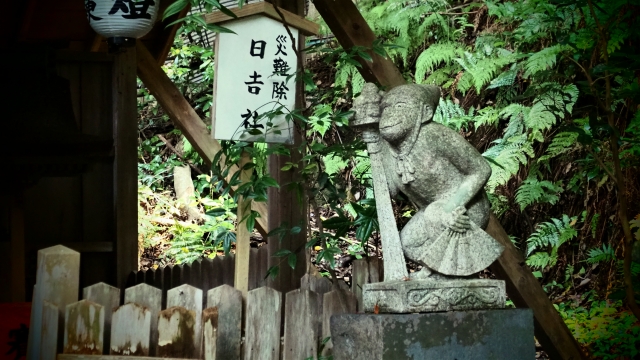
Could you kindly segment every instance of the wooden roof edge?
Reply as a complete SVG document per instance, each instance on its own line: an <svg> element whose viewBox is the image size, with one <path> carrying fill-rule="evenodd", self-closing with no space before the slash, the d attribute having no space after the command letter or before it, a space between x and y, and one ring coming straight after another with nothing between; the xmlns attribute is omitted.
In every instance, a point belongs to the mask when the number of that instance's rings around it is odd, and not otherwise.
<svg viewBox="0 0 640 360"><path fill-rule="evenodd" d="M300 16L280 8L277 11L271 3L264 2L257 3L246 5L241 8L236 8L230 9L238 18L242 18L254 15L263 15L282 22L282 19L278 12L282 13L282 16L287 25L294 27L300 30L301 33L308 36L317 35L319 34L319 25ZM202 16L207 24L221 24L235 19L219 11L216 11Z"/></svg>

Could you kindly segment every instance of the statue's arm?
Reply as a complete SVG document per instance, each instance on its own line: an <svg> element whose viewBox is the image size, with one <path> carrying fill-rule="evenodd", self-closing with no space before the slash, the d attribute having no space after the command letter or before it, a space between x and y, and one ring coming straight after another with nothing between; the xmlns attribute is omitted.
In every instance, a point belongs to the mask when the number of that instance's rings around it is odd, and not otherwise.
<svg viewBox="0 0 640 360"><path fill-rule="evenodd" d="M477 150L455 131L438 124L437 132L441 141L437 141L439 154L441 154L464 175L464 179L462 183L458 185L457 190L451 198L444 210L448 213L461 206L466 207L469 202L480 192L488 180L491 174L491 168L488 163ZM433 123L429 125L437 125Z"/></svg>

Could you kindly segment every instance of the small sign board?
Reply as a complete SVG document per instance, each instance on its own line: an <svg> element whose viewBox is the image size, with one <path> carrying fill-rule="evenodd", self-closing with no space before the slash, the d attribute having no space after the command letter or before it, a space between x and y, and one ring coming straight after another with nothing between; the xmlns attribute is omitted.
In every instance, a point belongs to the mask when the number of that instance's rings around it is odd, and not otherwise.
<svg viewBox="0 0 640 360"><path fill-rule="evenodd" d="M212 118L212 137L221 140L237 140L253 142L284 143L293 143L293 121L287 121L286 114L294 110L296 94L295 74L298 62L292 46L292 40L285 27L281 22L262 15L254 15L223 24L236 33L221 33L217 35L215 52L216 56ZM295 42L298 37L298 29L290 27ZM277 116L273 113L278 110L283 113Z"/></svg>

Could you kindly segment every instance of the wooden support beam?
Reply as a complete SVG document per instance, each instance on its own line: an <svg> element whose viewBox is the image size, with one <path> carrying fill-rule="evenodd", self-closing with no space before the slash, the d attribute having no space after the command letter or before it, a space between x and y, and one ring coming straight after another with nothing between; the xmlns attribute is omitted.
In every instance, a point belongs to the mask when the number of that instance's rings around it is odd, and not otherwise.
<svg viewBox="0 0 640 360"><path fill-rule="evenodd" d="M270 188L268 192L269 204L269 222L271 230L283 225L290 227L300 226L302 230L297 234L287 234L280 242L274 237L267 243L269 254L268 267L279 265L279 275L274 279L269 281L268 285L283 293L300 288L301 279L304 275L310 262L310 253L305 247L307 239L306 229L308 225L308 210L305 197L303 196L303 203L299 202L296 189L287 184L302 183L302 177L297 171L281 171L288 161L298 165L304 155L296 149L304 140L302 132L294 131L294 146L289 147L291 156L279 155L270 155L268 162L269 173L280 185L280 189ZM304 2L300 0L282 0L275 2L280 11L285 10L300 16L304 16ZM297 262L293 270L284 260L273 256L281 249L288 249L296 254ZM296 82L296 99L295 108L299 109L304 107L305 102L304 95L304 85L300 82ZM304 49L304 36L300 35L297 44L297 49Z"/></svg>
<svg viewBox="0 0 640 360"><path fill-rule="evenodd" d="M281 21L281 17L275 9L273 5L267 2L260 2L252 4L248 4L240 8L234 8L230 10L239 18L255 15L263 15L279 21ZM319 25L315 23L284 9L280 9L280 11L285 20L288 25L299 29L301 33L308 36L313 35L318 35L319 31ZM219 11L216 11L205 15L203 17L206 23L222 24L235 19Z"/></svg>
<svg viewBox="0 0 640 360"><path fill-rule="evenodd" d="M249 289L250 249L250 234L246 226L246 221L241 221L250 214L250 204L246 203L253 201L250 199L247 200L240 196L237 206L237 220L238 224L236 230L236 245L235 260L234 287L240 291L246 305L246 299ZM252 169L241 170L240 177L241 185L247 182L251 179ZM252 160L249 152L243 151L239 165L241 169Z"/></svg>
<svg viewBox="0 0 640 360"><path fill-rule="evenodd" d="M336 38L346 51L356 46L365 47L371 49L376 38L374 33L366 22L353 2L349 1L342 1L323 0L319 1L314 1L314 5ZM407 83L393 62L389 59L382 57L370 50L367 51L371 56L373 61L369 62L359 57L355 58L363 65L359 70L364 79L368 82L376 83L382 86L390 88Z"/></svg>
<svg viewBox="0 0 640 360"><path fill-rule="evenodd" d="M116 227L116 239L117 281L118 287L123 288L128 274L138 269L138 236L137 217L138 205L137 178L138 174L137 163L137 148L138 144L137 131L137 110L136 99L137 89L136 66L136 49L132 47L122 49L114 58L112 85L113 84L113 127L115 155L113 168L114 190L114 203Z"/></svg>
<svg viewBox="0 0 640 360"><path fill-rule="evenodd" d="M205 161L210 165L216 153L222 149L219 142L211 137L206 125L162 69L156 60L139 40L136 47L137 51L137 67L138 75L175 124ZM260 213L260 217L256 219L256 226L259 232L266 238L268 226L267 205L261 202L253 202L252 209ZM238 171L238 167L233 165L226 180L230 179L233 174Z"/></svg>
<svg viewBox="0 0 640 360"><path fill-rule="evenodd" d="M501 257L491 267L498 278L505 280L508 294L516 306L532 308L534 315L535 335L545 350L552 358L571 359L586 359L577 342L549 300L538 282L518 254L498 220L492 215L487 231L491 235L505 246L505 250ZM359 12L355 4L351 1L315 0L314 5L342 46L347 50L355 46L371 47L375 39L375 35ZM359 70L366 81L377 83L390 88L407 83L391 60L381 57L371 52L373 62L360 61L364 66Z"/></svg>

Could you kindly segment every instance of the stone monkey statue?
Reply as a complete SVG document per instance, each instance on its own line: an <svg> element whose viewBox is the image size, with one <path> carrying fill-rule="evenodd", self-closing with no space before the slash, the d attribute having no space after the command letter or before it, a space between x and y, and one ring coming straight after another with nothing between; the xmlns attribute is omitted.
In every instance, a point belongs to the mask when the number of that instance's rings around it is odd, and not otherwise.
<svg viewBox="0 0 640 360"><path fill-rule="evenodd" d="M491 168L482 155L460 135L447 127L431 121L440 98L440 90L437 86L409 84L396 87L385 93L378 92L374 84L367 84L354 103L356 118L366 116L379 119L379 132L386 178L391 197L402 191L419 209L400 234L404 256L427 267L416 276L420 278L436 277L440 274L451 276L467 276L482 270L491 264L502 252L502 246L482 230L487 226L490 215L490 204L483 188L491 173Z"/></svg>

